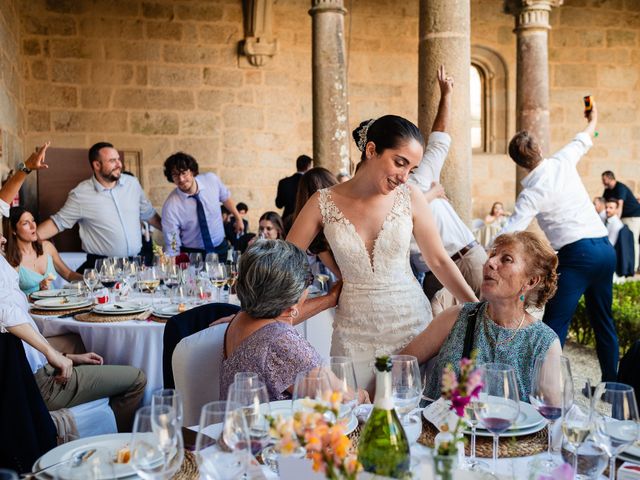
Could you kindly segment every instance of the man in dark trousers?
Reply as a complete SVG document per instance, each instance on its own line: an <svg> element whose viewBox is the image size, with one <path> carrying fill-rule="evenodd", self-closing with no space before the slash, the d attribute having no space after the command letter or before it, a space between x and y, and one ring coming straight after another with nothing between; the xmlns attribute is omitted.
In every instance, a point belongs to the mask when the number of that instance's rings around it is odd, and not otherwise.
<svg viewBox="0 0 640 480"><path fill-rule="evenodd" d="M296 161L297 172L291 176L281 179L278 184L277 193L275 203L278 208L284 208L282 215L283 220L294 213L295 207L298 184L301 177L305 172L311 168L312 164L312 159L306 155L300 155Z"/></svg>
<svg viewBox="0 0 640 480"><path fill-rule="evenodd" d="M634 241L634 271L637 271L639 266L639 245L638 243L640 235L640 204L630 189L624 184L616 180L614 173L608 170L602 173L602 181L605 188L602 196L607 200L616 199L617 203L617 215L622 221L632 232Z"/></svg>

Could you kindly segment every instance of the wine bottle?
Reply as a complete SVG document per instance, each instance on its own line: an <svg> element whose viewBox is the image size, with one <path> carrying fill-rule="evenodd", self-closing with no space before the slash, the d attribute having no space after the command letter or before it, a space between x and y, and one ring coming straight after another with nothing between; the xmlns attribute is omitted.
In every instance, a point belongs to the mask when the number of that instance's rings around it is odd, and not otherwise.
<svg viewBox="0 0 640 480"><path fill-rule="evenodd" d="M375 474L395 478L404 478L409 476L410 466L410 449L406 434L395 410L392 398L391 360L389 356L376 357L376 391L373 409L369 418L362 432L358 448L358 458L365 471Z"/></svg>

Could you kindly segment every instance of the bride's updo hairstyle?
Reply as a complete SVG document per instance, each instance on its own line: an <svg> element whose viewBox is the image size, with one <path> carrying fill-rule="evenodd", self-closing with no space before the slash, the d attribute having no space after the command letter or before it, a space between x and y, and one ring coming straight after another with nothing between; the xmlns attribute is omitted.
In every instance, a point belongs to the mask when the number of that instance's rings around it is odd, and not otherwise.
<svg viewBox="0 0 640 480"><path fill-rule="evenodd" d="M381 154L384 150L396 148L402 144L407 143L413 139L419 142L424 149L425 145L424 137L417 126L410 121L402 117L394 115L386 115L376 119L372 119L364 121L352 132L352 136L358 148L361 152L361 162L366 161L366 156L365 149L368 142L373 142L375 145L376 153Z"/></svg>

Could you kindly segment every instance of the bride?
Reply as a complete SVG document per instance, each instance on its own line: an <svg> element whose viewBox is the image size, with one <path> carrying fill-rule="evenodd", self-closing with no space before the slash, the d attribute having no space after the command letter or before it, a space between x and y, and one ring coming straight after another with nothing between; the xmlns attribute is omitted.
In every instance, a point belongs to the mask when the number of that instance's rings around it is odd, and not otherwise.
<svg viewBox="0 0 640 480"><path fill-rule="evenodd" d="M331 354L353 357L359 387L371 389L373 357L398 352L426 327L431 320L431 311L429 303L411 270L409 262L410 239L413 234L429 268L446 288L461 302L476 301L476 297L444 249L428 204L420 191L406 183L410 173L419 165L423 156L424 140L418 128L408 120L393 114L363 123L353 132L353 137L362 155L355 176L351 180L317 192L307 202L290 230L287 240L306 250L313 239L323 229L343 278L343 287L334 321Z"/></svg>

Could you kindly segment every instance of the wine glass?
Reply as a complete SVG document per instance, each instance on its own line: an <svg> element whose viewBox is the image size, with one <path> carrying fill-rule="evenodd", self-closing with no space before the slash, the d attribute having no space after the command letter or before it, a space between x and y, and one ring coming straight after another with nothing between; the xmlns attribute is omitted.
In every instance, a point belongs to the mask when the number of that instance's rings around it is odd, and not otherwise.
<svg viewBox="0 0 640 480"><path fill-rule="evenodd" d="M203 269L203 263L202 254L200 253L190 253L189 256L189 261L191 266L193 266L197 276Z"/></svg>
<svg viewBox="0 0 640 480"><path fill-rule="evenodd" d="M572 458L572 463L575 479L577 475L577 470L578 450L590 433L592 426L592 408L591 385L588 379L581 377L573 377L571 384L565 388L565 393L563 397L562 420L562 428L566 441L574 450L574 454Z"/></svg>
<svg viewBox="0 0 640 480"><path fill-rule="evenodd" d="M550 352L546 353L535 358L532 376L531 391L529 396L531 405L547 420L548 430L548 445L546 458L543 462L550 470L560 465L552 456L552 431L554 422L562 416L563 399L565 387L572 389L572 381L569 358Z"/></svg>
<svg viewBox="0 0 640 480"><path fill-rule="evenodd" d="M306 400L308 400L328 406L328 402L332 392L331 382L327 371L321 367L319 367L308 371L297 374L294 384L294 389L292 399L292 409L294 413L298 411L308 412L313 410L313 406Z"/></svg>
<svg viewBox="0 0 640 480"><path fill-rule="evenodd" d="M257 455L267 446L270 440L269 432L270 428L267 416L271 415L268 392L265 384L260 381L252 382L252 386L245 382L237 383L232 383L228 392L228 402L240 404L248 429L252 454Z"/></svg>
<svg viewBox="0 0 640 480"><path fill-rule="evenodd" d="M392 394L395 408L400 417L401 423L408 424L408 416L411 411L418 406L423 388L417 357L409 355L391 355L392 365Z"/></svg>
<svg viewBox="0 0 640 480"><path fill-rule="evenodd" d="M477 426L479 422L478 416L476 414L476 408L481 408L481 406L475 406L479 402L478 398L472 398L470 402L465 406L464 413L464 418L471 431L470 454L468 458L465 458L460 469L472 471L483 471L488 470L489 467L487 463L481 460L476 457L476 436Z"/></svg>
<svg viewBox="0 0 640 480"><path fill-rule="evenodd" d="M83 279L87 287L89 288L91 297L93 298L93 292L95 287L99 281L98 272L93 268L84 269L83 275Z"/></svg>
<svg viewBox="0 0 640 480"><path fill-rule="evenodd" d="M211 263L209 264L217 263L219 262L219 258L217 254L215 253L207 253L205 257L205 263Z"/></svg>
<svg viewBox="0 0 640 480"><path fill-rule="evenodd" d="M353 362L350 357L338 356L330 356L328 367L332 391L341 393L341 405L338 419L342 421L346 424L351 420L353 411L358 404L358 389Z"/></svg>
<svg viewBox="0 0 640 480"><path fill-rule="evenodd" d="M478 399L474 404L474 411L482 425L493 434L493 456L492 473L496 472L499 445L499 435L507 430L518 417L520 408L515 370L509 365L497 363L488 363L480 367L482 376L483 386Z"/></svg>
<svg viewBox="0 0 640 480"><path fill-rule="evenodd" d="M151 403L152 409L163 406L167 406L171 408L176 419L178 427L182 427L183 423L183 404L182 395L176 389L157 389L152 394L152 401Z"/></svg>
<svg viewBox="0 0 640 480"><path fill-rule="evenodd" d="M166 267L164 283L168 290L170 290L177 286L180 282L180 278L181 272L179 266L175 265L175 263L171 263Z"/></svg>
<svg viewBox="0 0 640 480"><path fill-rule="evenodd" d="M227 282L229 277L227 267L225 264L221 263L211 264L211 267L208 271L209 278L213 284L217 289L217 301L220 302L222 289Z"/></svg>
<svg viewBox="0 0 640 480"><path fill-rule="evenodd" d="M239 384L251 386L255 385L256 383L260 381L259 375L255 373L251 372L237 372L234 376L234 383Z"/></svg>
<svg viewBox="0 0 640 480"><path fill-rule="evenodd" d="M160 276L158 271L155 266L151 266L142 271L140 275L140 279L138 283L141 285L141 289L153 295L160 284Z"/></svg>
<svg viewBox="0 0 640 480"><path fill-rule="evenodd" d="M99 271L99 275L100 281L104 287L112 291L114 287L117 282L116 270L114 264L106 259L103 263Z"/></svg>
<svg viewBox="0 0 640 480"><path fill-rule="evenodd" d="M130 262L124 268L122 272L122 277L125 284L127 292L131 292L135 285L138 277L139 268L136 263Z"/></svg>
<svg viewBox="0 0 640 480"><path fill-rule="evenodd" d="M198 434L197 434L195 452L200 474L202 480L234 480L242 477L245 468L249 445L249 434L245 419L240 405L231 401L215 401L204 405L201 411Z"/></svg>
<svg viewBox="0 0 640 480"><path fill-rule="evenodd" d="M617 455L636 440L640 433L640 422L634 390L631 386L625 384L612 382L602 382L597 386L593 396L593 417L594 421L593 436L596 443L605 450L610 459L609 470L609 480L615 480L615 462Z"/></svg>
<svg viewBox="0 0 640 480"><path fill-rule="evenodd" d="M140 408L136 413L132 434L130 447L131 451L131 457L130 464L139 476L147 480L169 479L177 472L181 465L184 457L184 449L181 429L176 427L175 414L168 405L154 407L149 406Z"/></svg>

